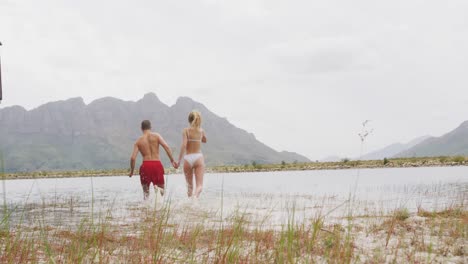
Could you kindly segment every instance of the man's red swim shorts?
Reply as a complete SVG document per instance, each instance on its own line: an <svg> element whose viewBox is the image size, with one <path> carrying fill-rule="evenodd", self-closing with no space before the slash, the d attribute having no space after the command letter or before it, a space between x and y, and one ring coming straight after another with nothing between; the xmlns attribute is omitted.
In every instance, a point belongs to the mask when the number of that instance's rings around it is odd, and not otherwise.
<svg viewBox="0 0 468 264"><path fill-rule="evenodd" d="M161 162L159 161L143 161L143 163L140 168L140 176L141 184L144 185L150 185L150 183L153 183L153 185L158 186L163 186L165 182L164 179L164 169Z"/></svg>

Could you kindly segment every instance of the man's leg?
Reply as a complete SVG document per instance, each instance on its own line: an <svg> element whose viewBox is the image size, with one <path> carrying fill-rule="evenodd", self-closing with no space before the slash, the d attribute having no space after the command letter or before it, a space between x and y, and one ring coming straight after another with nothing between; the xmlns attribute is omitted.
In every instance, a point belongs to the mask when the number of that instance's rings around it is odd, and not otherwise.
<svg viewBox="0 0 468 264"><path fill-rule="evenodd" d="M147 200L149 196L149 184L145 183L141 183L143 190L144 196L144 200Z"/></svg>
<svg viewBox="0 0 468 264"><path fill-rule="evenodd" d="M160 191L161 196L164 196L165 192L165 185L163 184L156 184L158 185L154 185L155 191L156 193L156 191Z"/></svg>
<svg viewBox="0 0 468 264"><path fill-rule="evenodd" d="M154 170L153 179L153 183L155 191L156 192L158 192L162 195L160 196L164 196L165 192L165 185L164 168L161 162L158 162L155 166Z"/></svg>
<svg viewBox="0 0 468 264"><path fill-rule="evenodd" d="M193 193L193 170L189 163L186 161L184 161L184 172L186 180L187 186L187 193L188 197L192 197Z"/></svg>

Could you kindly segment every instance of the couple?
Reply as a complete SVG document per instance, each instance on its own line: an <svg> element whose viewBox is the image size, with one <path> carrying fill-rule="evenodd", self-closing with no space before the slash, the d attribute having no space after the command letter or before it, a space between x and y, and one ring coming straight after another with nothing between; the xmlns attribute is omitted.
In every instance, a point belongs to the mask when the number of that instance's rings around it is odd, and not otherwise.
<svg viewBox="0 0 468 264"><path fill-rule="evenodd" d="M201 114L197 111L192 111L189 115L188 119L190 126L184 129L182 133L183 135L182 143L178 163L174 160L171 149L160 134L151 132L151 122L145 119L141 124L141 129L143 134L135 143L130 163L131 169L129 177L133 176L137 154L140 152L143 158L143 163L140 168L140 179L144 194L145 201L149 196L149 187L152 182L156 190L160 189L161 195L164 195L165 182L164 177L164 169L160 161L159 148L160 144L164 148L174 168L178 168L184 158L184 162L183 166L187 184L188 192L188 197L194 196L198 198L202 190L204 171L205 167L203 154L201 152L201 143L206 143L207 141L205 133L201 127ZM194 174L196 181L196 189L193 194L193 178Z"/></svg>

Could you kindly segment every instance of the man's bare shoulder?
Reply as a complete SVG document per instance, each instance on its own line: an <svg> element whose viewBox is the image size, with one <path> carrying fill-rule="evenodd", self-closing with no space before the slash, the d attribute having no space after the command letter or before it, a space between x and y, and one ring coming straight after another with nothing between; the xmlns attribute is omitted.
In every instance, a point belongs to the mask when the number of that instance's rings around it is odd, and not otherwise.
<svg viewBox="0 0 468 264"><path fill-rule="evenodd" d="M151 132L151 136L156 138L160 138L161 136L159 133L155 132Z"/></svg>
<svg viewBox="0 0 468 264"><path fill-rule="evenodd" d="M139 145L142 141L143 140L143 136L141 136L135 141L135 145Z"/></svg>
<svg viewBox="0 0 468 264"><path fill-rule="evenodd" d="M153 143L158 143L159 145L160 139L161 137L159 133L153 132L151 132L150 136L149 134L149 138L152 144Z"/></svg>

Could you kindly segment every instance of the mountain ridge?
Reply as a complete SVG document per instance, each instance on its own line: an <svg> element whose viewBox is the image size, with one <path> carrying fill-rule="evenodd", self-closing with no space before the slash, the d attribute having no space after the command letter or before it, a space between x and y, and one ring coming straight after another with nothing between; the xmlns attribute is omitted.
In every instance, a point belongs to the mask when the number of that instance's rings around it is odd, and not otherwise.
<svg viewBox="0 0 468 264"><path fill-rule="evenodd" d="M384 147L380 149L373 151L362 156L361 160L377 160L385 158L390 158L404 151L409 149L414 146L426 140L432 136L425 135L427 136L424 136L418 137L406 143L402 143L400 142L391 144Z"/></svg>
<svg viewBox="0 0 468 264"><path fill-rule="evenodd" d="M454 156L459 155L468 156L468 120L463 122L458 126L454 129L448 132L441 136L437 137L431 137L407 150L406 150L395 155L395 157L420 157L443 156Z"/></svg>
<svg viewBox="0 0 468 264"><path fill-rule="evenodd" d="M126 167L134 140L141 134L139 128L141 120L148 119L152 122L154 130L162 134L174 150L178 150L182 136L181 130L187 126L187 115L191 110L196 109L202 112L204 129L208 132L209 143L203 148L208 165L248 164L254 161L258 163L278 163L282 161L291 162L295 161L306 162L310 160L300 154L289 152L279 152L257 140L253 134L239 128L212 112L204 105L188 97L179 97L174 105L169 106L160 101L156 94L148 93L136 101L126 101L112 97L105 97L94 100L87 105L81 97L46 103L30 110L17 106L0 108L0 135L2 139L0 145L4 154L6 171L66 170L71 169L109 169ZM163 160L167 165L166 153L161 153Z"/></svg>

